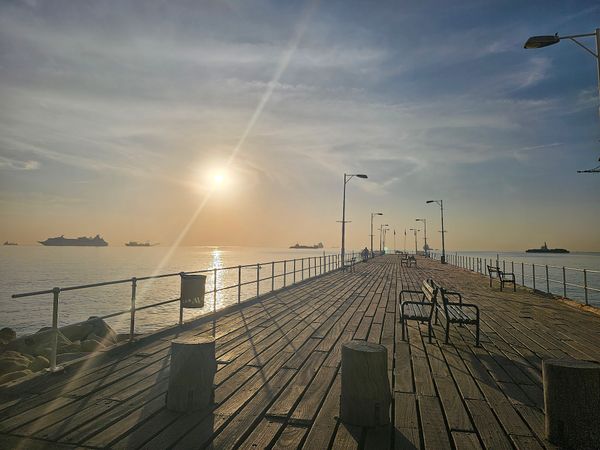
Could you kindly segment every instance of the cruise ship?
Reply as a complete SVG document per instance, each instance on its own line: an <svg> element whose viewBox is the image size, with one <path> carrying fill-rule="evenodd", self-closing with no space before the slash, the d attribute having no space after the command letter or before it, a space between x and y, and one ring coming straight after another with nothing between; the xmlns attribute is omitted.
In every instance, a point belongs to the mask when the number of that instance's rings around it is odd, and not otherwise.
<svg viewBox="0 0 600 450"><path fill-rule="evenodd" d="M49 238L44 241L37 241L41 244L45 246L82 246L101 247L108 246L108 244L103 238L98 235L91 237L66 238L62 235L58 237Z"/></svg>

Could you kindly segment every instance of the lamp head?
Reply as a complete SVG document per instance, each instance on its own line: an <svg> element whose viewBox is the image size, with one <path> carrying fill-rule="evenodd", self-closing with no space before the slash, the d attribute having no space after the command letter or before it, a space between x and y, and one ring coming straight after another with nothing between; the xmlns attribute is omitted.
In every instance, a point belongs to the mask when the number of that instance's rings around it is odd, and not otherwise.
<svg viewBox="0 0 600 450"><path fill-rule="evenodd" d="M535 36L529 38L524 45L524 49L534 49L541 48L549 46L556 44L560 41L558 34L553 35Z"/></svg>
<svg viewBox="0 0 600 450"><path fill-rule="evenodd" d="M356 174L356 177L366 179L369 177L365 174Z"/></svg>
<svg viewBox="0 0 600 450"><path fill-rule="evenodd" d="M435 202L435 200L429 200L425 202L427 203L427 204Z"/></svg>

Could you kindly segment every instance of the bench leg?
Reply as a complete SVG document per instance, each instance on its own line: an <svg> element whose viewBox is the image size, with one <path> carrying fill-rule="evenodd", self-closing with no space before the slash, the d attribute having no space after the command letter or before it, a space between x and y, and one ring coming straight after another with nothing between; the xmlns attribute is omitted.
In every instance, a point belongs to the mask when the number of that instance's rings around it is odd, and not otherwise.
<svg viewBox="0 0 600 450"><path fill-rule="evenodd" d="M516 284L513 280L513 292L516 292Z"/></svg>
<svg viewBox="0 0 600 450"><path fill-rule="evenodd" d="M490 274L489 281L489 285L491 289L492 287L492 278Z"/></svg>
<svg viewBox="0 0 600 450"><path fill-rule="evenodd" d="M501 292L503 291L503 287L504 283L501 279L500 284L500 290Z"/></svg>
<svg viewBox="0 0 600 450"><path fill-rule="evenodd" d="M480 343L480 326L478 321L476 324L476 346L479 347Z"/></svg>
<svg viewBox="0 0 600 450"><path fill-rule="evenodd" d="M429 334L428 338L429 338L428 340L431 345L432 341L432 330L431 319L428 323L428 330Z"/></svg>

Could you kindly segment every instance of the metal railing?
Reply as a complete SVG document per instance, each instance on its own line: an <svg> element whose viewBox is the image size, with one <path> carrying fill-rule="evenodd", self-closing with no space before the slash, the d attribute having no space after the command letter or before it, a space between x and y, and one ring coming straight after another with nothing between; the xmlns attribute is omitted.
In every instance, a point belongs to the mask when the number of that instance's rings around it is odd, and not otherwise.
<svg viewBox="0 0 600 450"><path fill-rule="evenodd" d="M487 266L498 267L504 272L514 273L516 283L522 286L531 288L535 291L557 294L556 290L552 291L553 287L559 286L562 297L582 302L586 305L590 305L590 298L595 295L600 301L600 288L590 285L589 281L590 275L600 280L600 271L596 270L551 265L509 261L498 258L486 258L457 254L446 254L447 263L458 267L485 275L489 275ZM583 285L572 282L573 278L577 278L575 274L579 274L579 278L583 280ZM569 297L571 294L575 294L582 293L582 299ZM430 257L434 259L439 258L438 254L431 253Z"/></svg>
<svg viewBox="0 0 600 450"><path fill-rule="evenodd" d="M107 319L126 314L130 314L129 335L129 341L133 341L135 334L136 312L162 306L180 301L180 298L167 300L140 307L136 306L136 296L139 282L172 277L178 277L182 274L205 274L212 277L212 289L205 291L205 299L212 297L213 309L207 316L217 313L217 293L237 288L237 304L258 298L261 294L261 282L271 280L270 289L262 293L264 295L308 279L343 268L339 254L323 255L287 260L280 260L253 264L222 267L193 271L172 273L107 281L82 285L63 287L55 287L51 289L15 294L11 298L19 298L51 294L53 299L51 332L53 332L50 360L50 371L54 372L62 369L57 366L60 294L63 292L123 284L131 284L131 301L129 309L120 311L97 317L99 319ZM218 286L218 274L227 271L237 271L237 283L224 286ZM255 295L243 298L241 287L256 284ZM256 276L248 281L243 281L242 272L249 269L256 270ZM357 259L354 251L345 254L346 264ZM261 268L270 267L270 276L260 277ZM179 324L183 325L183 309L180 307ZM280 288L276 289L275 283L278 278L283 278ZM282 269L277 272L278 267Z"/></svg>

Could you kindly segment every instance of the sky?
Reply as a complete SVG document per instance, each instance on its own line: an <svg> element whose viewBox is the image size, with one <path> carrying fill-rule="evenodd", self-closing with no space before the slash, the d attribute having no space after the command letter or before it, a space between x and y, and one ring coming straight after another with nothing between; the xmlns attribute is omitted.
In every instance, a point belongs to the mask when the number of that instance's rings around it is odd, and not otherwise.
<svg viewBox="0 0 600 450"><path fill-rule="evenodd" d="M383 212L374 224L389 224L388 247L394 229L401 249L404 230L423 225L414 218L426 218L430 247L440 248L440 209L424 201L443 198L448 250L521 250L543 244L579 251L600 251L600 175L575 173L598 165L600 150L598 79L594 58L569 40L537 51L522 49L529 35L590 33L600 26L600 4L596 1L292 1L28 1L0 1L0 239L29 244L55 235L76 236L101 234L112 246L133 240L182 245L234 245L275 247L322 242L328 247L340 247L343 174L366 173L369 179L351 178L346 187L347 247L360 248L369 245L371 212ZM581 40L594 49L593 38Z"/></svg>

